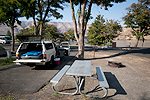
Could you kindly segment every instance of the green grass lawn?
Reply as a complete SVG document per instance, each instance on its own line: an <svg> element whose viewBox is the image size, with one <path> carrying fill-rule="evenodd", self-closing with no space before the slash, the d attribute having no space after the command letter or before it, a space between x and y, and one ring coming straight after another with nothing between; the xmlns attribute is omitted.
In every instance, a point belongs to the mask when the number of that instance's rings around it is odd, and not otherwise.
<svg viewBox="0 0 150 100"><path fill-rule="evenodd" d="M11 66L9 65L13 65L14 63L12 62L16 59L14 58L10 58L12 59L5 58L7 59L0 59L0 70L6 68Z"/></svg>

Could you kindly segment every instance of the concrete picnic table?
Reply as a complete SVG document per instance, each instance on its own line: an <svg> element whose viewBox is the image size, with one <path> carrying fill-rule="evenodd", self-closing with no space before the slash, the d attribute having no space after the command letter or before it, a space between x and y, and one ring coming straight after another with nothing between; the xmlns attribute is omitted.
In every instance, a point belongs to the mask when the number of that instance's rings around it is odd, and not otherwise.
<svg viewBox="0 0 150 100"><path fill-rule="evenodd" d="M107 94L107 90L103 87L102 87L105 93L103 97L101 97L93 95L88 95L84 93L81 92L81 88L83 83L86 77L87 78L98 79L93 77L92 78L91 67L91 61L79 60L75 60L71 67L69 65L65 65L63 69L50 81L53 83L52 86L53 91L60 94L65 94L72 95L77 94L78 91L81 95L86 96L93 97L102 98L106 96ZM73 93L64 92L60 92L56 91L54 87L59 81L66 72L66 76L73 77L76 87L76 91ZM103 76L99 76L101 77L102 80L103 78ZM101 73L104 73L102 72L98 71ZM99 78L98 80L100 81ZM104 81L103 79L102 81Z"/></svg>

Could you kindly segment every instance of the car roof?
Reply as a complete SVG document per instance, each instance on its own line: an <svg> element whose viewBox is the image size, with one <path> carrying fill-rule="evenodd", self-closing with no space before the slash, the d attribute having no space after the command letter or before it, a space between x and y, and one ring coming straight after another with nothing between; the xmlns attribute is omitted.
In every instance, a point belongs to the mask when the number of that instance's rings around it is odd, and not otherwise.
<svg viewBox="0 0 150 100"><path fill-rule="evenodd" d="M25 43L43 43L41 42L48 43L52 43L52 41L30 41L26 42L22 42Z"/></svg>
<svg viewBox="0 0 150 100"><path fill-rule="evenodd" d="M70 43L66 41L62 41L64 42L60 42L63 43Z"/></svg>

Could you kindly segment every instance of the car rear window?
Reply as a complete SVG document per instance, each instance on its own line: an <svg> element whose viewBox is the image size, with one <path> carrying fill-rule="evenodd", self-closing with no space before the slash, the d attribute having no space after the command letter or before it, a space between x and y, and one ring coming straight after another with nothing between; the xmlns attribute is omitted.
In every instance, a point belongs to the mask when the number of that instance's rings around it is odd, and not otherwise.
<svg viewBox="0 0 150 100"><path fill-rule="evenodd" d="M53 47L52 43L47 43L46 42L45 47L47 50L52 49L53 49Z"/></svg>
<svg viewBox="0 0 150 100"><path fill-rule="evenodd" d="M42 51L42 44L40 43L25 43L21 46L20 50L23 51L21 50L34 51Z"/></svg>

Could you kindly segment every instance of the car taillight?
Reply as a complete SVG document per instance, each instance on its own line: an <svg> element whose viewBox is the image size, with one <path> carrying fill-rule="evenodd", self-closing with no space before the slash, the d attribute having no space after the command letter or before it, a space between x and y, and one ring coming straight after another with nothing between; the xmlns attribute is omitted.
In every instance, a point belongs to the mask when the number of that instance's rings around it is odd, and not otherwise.
<svg viewBox="0 0 150 100"><path fill-rule="evenodd" d="M43 54L43 59L46 59L46 54Z"/></svg>
<svg viewBox="0 0 150 100"><path fill-rule="evenodd" d="M16 59L18 59L18 54L16 54Z"/></svg>

